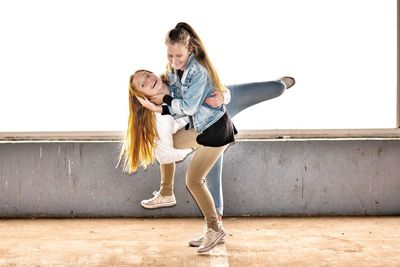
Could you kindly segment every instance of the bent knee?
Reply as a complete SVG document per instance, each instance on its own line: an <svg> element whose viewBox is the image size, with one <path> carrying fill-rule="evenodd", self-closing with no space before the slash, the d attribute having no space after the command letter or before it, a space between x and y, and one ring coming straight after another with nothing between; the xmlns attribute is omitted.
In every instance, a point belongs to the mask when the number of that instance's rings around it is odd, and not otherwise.
<svg viewBox="0 0 400 267"><path fill-rule="evenodd" d="M205 180L202 178L194 177L190 176L186 176L186 185L190 190L202 187L205 183Z"/></svg>

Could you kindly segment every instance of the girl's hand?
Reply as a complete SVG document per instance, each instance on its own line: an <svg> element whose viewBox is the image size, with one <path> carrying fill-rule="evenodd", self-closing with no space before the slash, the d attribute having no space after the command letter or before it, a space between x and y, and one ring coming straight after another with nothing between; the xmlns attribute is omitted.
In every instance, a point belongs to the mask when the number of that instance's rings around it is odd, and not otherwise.
<svg viewBox="0 0 400 267"><path fill-rule="evenodd" d="M145 97L144 98L137 96L136 97L138 100L142 105L144 107L150 110L150 111L162 113L162 107L157 105L156 105L150 101Z"/></svg>
<svg viewBox="0 0 400 267"><path fill-rule="evenodd" d="M217 108L221 106L224 102L224 98L223 94L219 93L218 91L214 91L211 97L207 97L204 102L208 105L214 108Z"/></svg>
<svg viewBox="0 0 400 267"><path fill-rule="evenodd" d="M161 105L163 102L163 97L166 95L164 94L160 94L153 96L149 97L149 100L157 105Z"/></svg>

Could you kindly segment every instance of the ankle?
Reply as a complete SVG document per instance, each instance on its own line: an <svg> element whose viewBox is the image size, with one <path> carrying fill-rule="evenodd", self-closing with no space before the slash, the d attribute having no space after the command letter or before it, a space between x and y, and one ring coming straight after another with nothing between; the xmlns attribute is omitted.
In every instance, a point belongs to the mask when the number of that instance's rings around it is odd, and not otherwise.
<svg viewBox="0 0 400 267"><path fill-rule="evenodd" d="M221 223L218 221L213 221L215 222L207 223L207 228L211 228L215 231L217 232L221 230Z"/></svg>
<svg viewBox="0 0 400 267"><path fill-rule="evenodd" d="M159 193L164 197L173 196L173 191L160 189Z"/></svg>

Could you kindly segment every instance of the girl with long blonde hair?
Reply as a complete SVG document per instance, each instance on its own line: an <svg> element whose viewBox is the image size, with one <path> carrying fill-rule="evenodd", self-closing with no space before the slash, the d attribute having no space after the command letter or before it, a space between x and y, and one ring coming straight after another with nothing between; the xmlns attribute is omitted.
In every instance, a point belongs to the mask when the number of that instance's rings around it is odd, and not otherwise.
<svg viewBox="0 0 400 267"><path fill-rule="evenodd" d="M156 114L150 110L143 107L136 96L147 97L144 92L139 91L133 82L133 79L138 72L149 72L144 70L139 70L130 76L128 88L129 96L128 98L129 110L128 126L126 131L123 145L121 150L120 161L124 158L123 170L128 173L132 173L137 170L138 166L143 166L145 169L150 164L154 162L154 152L156 145L156 141L158 137L156 125ZM163 90L164 93L168 93L168 91Z"/></svg>

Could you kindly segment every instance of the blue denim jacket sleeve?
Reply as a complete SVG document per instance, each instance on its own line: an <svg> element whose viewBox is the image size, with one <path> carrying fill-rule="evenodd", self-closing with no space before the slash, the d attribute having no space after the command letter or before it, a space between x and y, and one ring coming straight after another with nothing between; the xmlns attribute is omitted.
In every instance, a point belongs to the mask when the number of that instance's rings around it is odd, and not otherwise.
<svg viewBox="0 0 400 267"><path fill-rule="evenodd" d="M172 100L171 106L170 110L172 114L183 115L194 115L198 111L204 100L207 94L206 90L207 86L207 73L197 68L193 68L188 74L182 87L183 99L176 98Z"/></svg>

